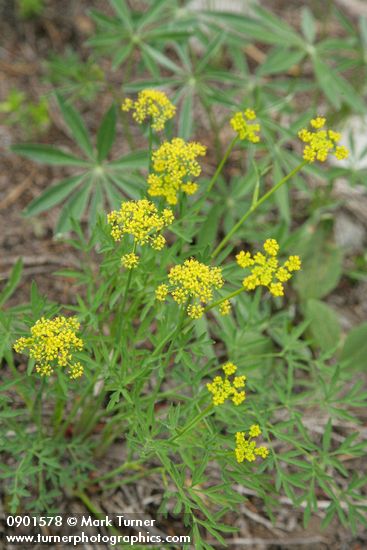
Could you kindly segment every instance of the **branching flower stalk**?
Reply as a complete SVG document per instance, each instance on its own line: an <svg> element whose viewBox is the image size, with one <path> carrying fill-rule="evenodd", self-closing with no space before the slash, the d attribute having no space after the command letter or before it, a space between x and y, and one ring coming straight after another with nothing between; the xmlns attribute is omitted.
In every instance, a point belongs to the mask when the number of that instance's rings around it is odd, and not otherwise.
<svg viewBox="0 0 367 550"><path fill-rule="evenodd" d="M260 124L252 122L256 119L256 114L254 110L248 108L244 111L236 112L229 122L237 135L233 138L223 156L208 186L206 193L209 194L217 180L229 156L237 142L241 140L244 141L248 141L252 143L257 143L261 140L258 134L260 130Z"/></svg>
<svg viewBox="0 0 367 550"><path fill-rule="evenodd" d="M119 310L117 314L117 324L116 333L118 337L120 344L120 348L123 343L123 330L122 332L124 321L124 313L127 300L134 270L129 268L128 278L127 279L123 297ZM132 253L135 257L135 255L137 244L135 240L134 242Z"/></svg>
<svg viewBox="0 0 367 550"><path fill-rule="evenodd" d="M215 259L225 246L230 240L237 231L256 209L260 206L267 200L290 179L294 176L308 163L304 160L286 176L282 178L279 182L266 193L261 197L253 202L249 208L245 213L241 219L233 227L222 240L219 244L215 249L211 256L212 259Z"/></svg>
<svg viewBox="0 0 367 550"><path fill-rule="evenodd" d="M146 260L140 249L148 246L158 252L167 244L163 232L173 221L173 211L167 208L162 209L146 198L136 201L122 201L121 208L108 214L109 233L104 234L106 248L111 254L101 268L103 301L93 303L95 285L90 283L87 294L92 303L91 314L94 326L103 328L113 319L112 331L108 334L101 330L100 341L89 331L91 357L87 362L87 377L75 391L69 409L63 386L66 379L69 384L83 375L83 366L78 360L84 344L77 334L80 325L76 318L39 319L31 330L30 337L18 339L14 348L20 353L25 350L36 362L35 370L42 378L41 385L36 384L34 404L21 393L40 436L50 443L46 418L42 409L42 392L48 377L58 377L57 383L49 386L50 391L56 389L56 403L53 418L54 441L60 446L68 428L73 439L71 444L93 446L95 459L107 452L113 441L127 431L129 461L98 477L81 477L75 494L93 514L100 513L83 490L93 484L113 479L104 489L120 484L119 475L131 470L133 474L120 482L127 483L154 472L161 472L167 490L166 474L176 484L179 497L186 502L186 487L176 475L169 453L189 452L190 445L185 446L184 437L205 425L214 431L215 423L206 419L219 407L240 407L246 399L246 375L237 373L237 366L229 361L221 366L223 372L205 384L212 401L200 399L201 376L195 376L194 392L182 392L176 382L182 379L185 390L191 373L184 370L189 352L183 358L182 372L175 372L175 384L168 384L169 391L161 391L162 382L169 379L171 362L180 367L172 358L192 342L193 323L214 308L222 315L230 315L232 299L244 292L250 292L261 286L274 297L284 297L285 285L301 267L300 257L293 255L279 262L279 245L275 239L266 239L260 252L241 250L236 256L237 265L245 271L241 287L220 298L225 283L220 266L207 265L208 250L201 251L199 245L191 250L197 257L189 256L190 250L180 249L181 243L176 242L165 258L169 263L165 280L157 280L156 299L161 302L171 301L175 321L168 316L159 323L154 339L158 342L154 350L150 351L146 331L154 325L154 313L151 309L151 280L160 276L153 259ZM162 91L145 89L136 100L126 99L121 111L130 112L138 125L146 121L149 144L149 171L146 194L176 206L181 222L190 206L187 244L195 231L193 224L200 220L208 198L236 144L240 141L258 144L260 127L252 108L235 113L230 122L235 133L203 194L192 208L189 197L197 191L201 168L199 160L207 151L204 145L175 137L162 143L153 153L153 140L158 142L157 132L164 130L165 123L175 115L175 108ZM310 121L311 129L302 129L298 136L304 144L303 161L259 198L259 179L256 184L251 205L212 253L212 259L217 258L249 216L307 164L316 161L324 162L331 153L340 161L348 155L347 150L338 144L341 135L325 128L325 118L318 117ZM249 415L256 416L255 423L243 422L230 445L233 460L251 462L269 456L269 448L257 445L263 428L270 444L275 430L267 421L275 407L266 403L266 414L257 414L256 403ZM156 404L160 401L180 404L177 408L157 413ZM297 441L292 444L310 461L314 461L313 452ZM131 342L126 323L134 323L139 343ZM139 289L132 295L133 272L139 268ZM39 494L44 490L46 477L42 469L38 474ZM158 458L163 466L145 469L144 464ZM256 354L255 358L286 357L286 351L280 354ZM118 266L112 241L118 242L117 254L123 254ZM129 271L121 288L121 269ZM17 385L23 381L12 364ZM223 450L214 456L229 457L229 452ZM278 468L277 455L272 449L273 463ZM242 366L247 368L252 356L247 356ZM96 426L101 420L104 426L97 433ZM91 268L85 278L94 280ZM104 403L108 393L111 397L108 407ZM171 331L167 320L175 324ZM221 426L217 432L225 431L226 426ZM145 391L147 380L152 385ZM137 400L132 407L130 397ZM228 432L233 432L233 426L228 426ZM137 460L131 460L136 452ZM180 466L187 467L185 460Z"/></svg>
<svg viewBox="0 0 367 550"><path fill-rule="evenodd" d="M197 425L200 421L213 412L215 407L213 403L211 403L202 411L191 421L179 432L174 436L168 439L169 442L172 443L183 436L185 434Z"/></svg>
<svg viewBox="0 0 367 550"><path fill-rule="evenodd" d="M259 199L255 198L250 207L239 221L228 233L219 244L214 251L210 258L215 259L224 247L243 224L255 210L267 200L281 187L307 164L313 163L316 159L321 162L325 162L330 154L335 156L337 160L343 160L348 157L348 150L343 146L337 145L342 136L337 132L325 129L326 118L318 116L310 121L311 131L304 128L299 131L298 136L302 142L306 144L303 150L303 161ZM240 136L242 131L244 136L250 133L249 141L254 141L251 139L252 131L246 120L246 116L239 116L235 124L233 124L234 118L242 114L237 112L231 121L232 127L238 131ZM256 116L253 111L248 110L252 119ZM257 142L259 137L255 136Z"/></svg>
<svg viewBox="0 0 367 550"><path fill-rule="evenodd" d="M152 169L152 164L153 144L153 132L152 125L150 122L149 127L149 144L148 142L149 149L148 168L148 173L150 173Z"/></svg>

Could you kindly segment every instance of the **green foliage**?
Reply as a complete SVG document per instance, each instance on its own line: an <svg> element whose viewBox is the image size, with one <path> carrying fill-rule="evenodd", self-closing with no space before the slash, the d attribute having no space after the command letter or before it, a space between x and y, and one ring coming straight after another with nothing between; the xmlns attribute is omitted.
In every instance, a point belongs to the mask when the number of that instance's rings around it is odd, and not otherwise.
<svg viewBox="0 0 367 550"><path fill-rule="evenodd" d="M176 42L190 37L191 32L187 30L187 25L190 25L190 19L183 16L184 12L180 11L179 4L176 0L156 0L145 12L134 12L130 10L125 0L111 0L110 4L116 13L116 17L110 17L96 10L90 12L91 17L97 26L96 35L88 40L88 45L100 52L109 56L113 70L119 68L123 62L129 62L130 69L136 52L141 55L146 69L157 77L159 73L157 59L160 55L160 47L170 42ZM111 51L113 55L110 59Z"/></svg>
<svg viewBox="0 0 367 550"><path fill-rule="evenodd" d="M13 146L13 150L18 153L37 162L58 165L72 166L79 169L79 174L61 181L46 190L43 194L32 201L25 210L25 215L34 215L44 211L67 199L60 214L55 233L63 233L71 228L70 219L81 219L89 203L89 220L91 224L95 223L97 212L101 210L107 202L113 209L121 200L121 191L132 197L137 198L140 194L141 180L133 175L135 169L138 169L147 157L146 151L135 151L108 163L106 159L114 142L116 121L116 108L113 104L104 115L98 132L95 148L81 117L77 111L59 95L57 95L58 103L71 137L82 152L84 157L77 157L51 146L33 144Z"/></svg>
<svg viewBox="0 0 367 550"><path fill-rule="evenodd" d="M30 19L42 15L44 8L44 4L43 0L16 0L17 8L19 15L22 19Z"/></svg>
<svg viewBox="0 0 367 550"><path fill-rule="evenodd" d="M91 56L86 60L82 60L78 54L69 48L63 56L51 53L49 60L45 63L46 69L45 80L49 82L64 96L69 96L72 101L79 99L86 101L93 101L104 86L104 74L101 68Z"/></svg>
<svg viewBox="0 0 367 550"><path fill-rule="evenodd" d="M364 370L365 366L367 343L366 339L367 331L367 323L363 323L350 331L346 339L341 355L341 360L345 366L354 369L359 369Z"/></svg>
<svg viewBox="0 0 367 550"><path fill-rule="evenodd" d="M5 101L0 102L0 112L5 123L9 125L16 125L20 127L26 136L37 135L45 132L50 125L49 108L48 102L46 97L41 97L38 102L33 102L26 98L26 94L19 90L13 88L9 93Z"/></svg>
<svg viewBox="0 0 367 550"><path fill-rule="evenodd" d="M104 75L92 56L84 64L75 52L51 60L46 78L58 89L53 91L69 138L68 149L44 144L17 144L12 150L36 162L66 168L65 178L49 186L25 208L26 217L63 205L54 232L68 234L64 241L76 250L81 264L55 273L76 289L71 304L51 304L33 283L28 305L12 307L6 305L21 280L21 261L16 264L0 295L0 355L8 367L0 393L1 441L6 452L1 474L9 499L9 509L51 510L64 492L86 501L89 488L102 492L150 475L160 476L162 491L160 513L184 514L195 548L213 548L206 540L210 534L222 547L235 530L227 523L246 498L239 486L261 499L270 518L284 495L302 512L305 526L317 512L326 527L334 518L354 532L367 521L363 487L367 477L354 471L354 460L366 454L366 443L359 433L358 410L367 403L362 379L366 353L366 323L344 335L336 312L325 299L339 288L344 276L356 281L366 277L366 261L361 257L354 272L344 270L344 253L334 244L332 215L337 205L331 193L335 179L341 176L353 183L363 181L365 173L346 166L332 167L302 162L297 134L322 107L335 127L345 116L365 112L361 74L366 74L366 23L362 20L358 27L331 5L322 24L308 7L302 11L300 32L267 10L254 5L251 16L210 11L190 12L191 7L167 0L146 3L146 9L130 9L124 0L110 0L113 16L94 10L90 15L97 28L86 44L109 67ZM121 200L146 198L152 150L176 136L203 141L208 147L208 162L195 197L180 196L166 246L160 252L138 245L139 266L131 272L121 267L121 257L137 249L129 236L115 243L106 220L106 211L120 207ZM78 316L85 347L76 358L84 365L84 377L71 381L63 368L49 378L39 379L33 358L24 367L22 357L13 355L11 345L43 316L49 319L61 313ZM158 303L154 290L167 280L167 269L193 256L203 263L222 266L225 285L218 292L219 300L231 295L233 314L221 317L216 308L208 308L198 321L185 318L175 302ZM233 261L238 250L255 250L268 238L278 239L282 256L300 254L303 268L286 287L285 297L273 297L263 288L244 293L243 272ZM140 128L119 108L122 100L146 88L164 88L177 108L177 116L158 135L144 123ZM227 360L236 363L239 375L247 375L247 399L242 407L227 403L213 408L206 386ZM264 461L237 463L234 452L236 431L248 431L252 424L259 424L269 455ZM255 107L261 127L260 144L235 140L228 120L236 110ZM113 471L100 472L101 459L115 440L123 438L127 460ZM331 17L340 24L344 36L330 37L321 28ZM103 96L104 114L97 120L94 111ZM24 97L13 97L13 112L21 108ZM153 199L160 210L164 205L162 198ZM320 500L327 501L327 510L320 509Z"/></svg>

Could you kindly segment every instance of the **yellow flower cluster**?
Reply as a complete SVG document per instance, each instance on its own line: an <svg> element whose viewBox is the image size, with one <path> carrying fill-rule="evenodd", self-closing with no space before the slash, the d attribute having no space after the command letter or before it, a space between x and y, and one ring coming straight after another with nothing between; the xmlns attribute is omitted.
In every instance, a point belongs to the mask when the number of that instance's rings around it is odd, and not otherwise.
<svg viewBox="0 0 367 550"><path fill-rule="evenodd" d="M231 117L230 123L233 129L238 135L241 140L248 140L253 143L256 143L260 141L260 137L256 133L260 131L260 124L256 123L248 122L256 119L256 114L254 110L250 109L246 109L245 111L241 112L236 112L232 118Z"/></svg>
<svg viewBox="0 0 367 550"><path fill-rule="evenodd" d="M323 117L317 117L309 122L312 128L311 131L304 128L299 131L298 135L302 142L306 143L303 152L303 158L312 164L316 159L322 162L326 161L329 154L333 154L338 160L342 160L348 157L348 151L346 147L337 145L341 137L339 133L332 130L328 130L324 128L327 119Z"/></svg>
<svg viewBox="0 0 367 550"><path fill-rule="evenodd" d="M37 321L31 329L31 336L27 338L23 337L18 339L14 345L14 350L18 353L24 352L22 351L28 348L30 357L36 360L36 371L42 376L50 376L54 371L54 367L68 367L68 373L71 379L75 379L79 377L83 374L83 366L78 362L73 362L73 351L83 350L83 341L76 334L81 325L75 317L67 318L62 316L58 316L51 320L46 319L43 317Z"/></svg>
<svg viewBox="0 0 367 550"><path fill-rule="evenodd" d="M191 181L191 177L198 177L201 172L201 168L197 160L197 156L204 156L206 152L206 147L196 142L186 142L180 138L175 138L168 142L164 142L152 156L152 163L154 172L148 176L148 193L152 196L164 196L168 203L173 205L177 203L177 195L180 190L189 195L195 193L197 189L197 184Z"/></svg>
<svg viewBox="0 0 367 550"><path fill-rule="evenodd" d="M143 245L148 245L156 250L160 250L165 246L166 240L160 233L164 228L172 223L174 219L173 212L169 209L164 209L161 214L153 203L146 199L135 201L131 201L123 202L119 211L113 211L108 214L107 218L108 222L111 226L111 235L115 241L120 241L125 234L133 235L136 244ZM138 264L139 258L134 252L123 256L121 260L123 266L129 269L135 268Z"/></svg>
<svg viewBox="0 0 367 550"><path fill-rule="evenodd" d="M245 391L241 388L244 388L246 383L246 376L235 376L231 381L229 377L237 371L237 367L231 362L228 362L222 366L222 370L224 371L225 377L217 376L214 378L212 382L207 384L207 389L212 395L213 404L216 406L223 404L229 397L235 405L240 405L246 398Z"/></svg>
<svg viewBox="0 0 367 550"><path fill-rule="evenodd" d="M236 443L235 454L238 463L241 463L246 460L250 462L255 461L257 456L261 456L264 460L268 455L270 450L263 446L257 447L256 441L251 440L261 435L261 431L259 425L251 425L249 432L249 436L250 437L246 438L246 432L237 432L235 436Z"/></svg>
<svg viewBox="0 0 367 550"><path fill-rule="evenodd" d="M240 267L245 268L251 267L251 274L243 280L243 285L247 291L253 290L259 286L263 286L267 287L272 295L277 296L284 296L284 283L290 279L294 271L300 270L301 266L301 262L299 256L290 256L286 262L281 267L277 257L279 250L279 245L275 239L267 239L263 246L266 255L259 252L252 256L249 252L241 251L236 257L237 262Z"/></svg>
<svg viewBox="0 0 367 550"><path fill-rule="evenodd" d="M221 288L224 283L222 276L222 270L218 267L210 267L192 258L185 260L184 265L178 265L171 268L168 277L170 285L162 284L156 289L156 298L161 301L165 300L169 293L178 304L187 304L186 309L188 316L195 319L200 318L204 312L204 308L202 304L206 304L212 300L213 296L213 290ZM194 300L194 304L188 304L189 300Z"/></svg>
<svg viewBox="0 0 367 550"><path fill-rule="evenodd" d="M139 261L139 257L134 252L123 255L121 259L121 265L127 269L133 269L138 266Z"/></svg>
<svg viewBox="0 0 367 550"><path fill-rule="evenodd" d="M138 93L138 98L135 102L128 97L122 104L121 109L126 112L133 110L133 117L140 125L145 119L150 118L152 128L158 131L163 130L167 120L173 118L176 112L176 108L170 101L163 91L151 89L146 89Z"/></svg>
<svg viewBox="0 0 367 550"><path fill-rule="evenodd" d="M229 314L231 310L231 304L229 300L227 299L222 302L218 306L220 314L223 316L229 315Z"/></svg>

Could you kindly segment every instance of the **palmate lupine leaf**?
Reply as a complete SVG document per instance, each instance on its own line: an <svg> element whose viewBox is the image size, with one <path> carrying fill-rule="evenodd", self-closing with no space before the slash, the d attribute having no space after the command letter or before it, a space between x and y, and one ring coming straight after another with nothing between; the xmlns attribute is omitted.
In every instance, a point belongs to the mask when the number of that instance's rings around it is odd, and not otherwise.
<svg viewBox="0 0 367 550"><path fill-rule="evenodd" d="M94 153L93 148L88 131L79 113L74 109L70 103L66 103L62 97L58 94L56 94L57 101L65 121L69 129L72 138L77 144L86 154L89 158L93 159Z"/></svg>
<svg viewBox="0 0 367 550"><path fill-rule="evenodd" d="M96 34L87 41L88 45L93 47L102 54L109 54L113 48L114 54L111 60L113 70L117 69L122 63L133 58L136 52L138 52L143 64L150 74L159 77L158 66L151 52L156 52L159 57L160 52L159 45L163 45L169 41L175 42L186 39L191 36L194 19L191 19L191 28L185 19L176 16L180 8L176 1L166 0L159 0L155 2L144 11L136 11L133 16L125 1L109 0L116 13L116 17L109 17L98 11L92 9L90 14L97 26Z"/></svg>
<svg viewBox="0 0 367 550"><path fill-rule="evenodd" d="M31 216L44 212L66 201L62 210L56 226L56 233L62 233L71 229L71 219L81 220L87 209L89 213L89 221L91 225L95 222L98 212L102 211L106 202L113 206L125 196L137 198L141 193L141 182L136 189L132 174L141 168L145 169L147 165L147 151L135 151L108 163L107 158L110 153L116 137L117 109L113 103L103 117L97 133L95 147L82 118L78 112L59 95L57 95L58 103L71 137L87 158L80 158L53 146L38 144L23 144L13 146L13 151L39 163L77 168L80 173L68 177L49 187L29 204L24 211L24 215Z"/></svg>

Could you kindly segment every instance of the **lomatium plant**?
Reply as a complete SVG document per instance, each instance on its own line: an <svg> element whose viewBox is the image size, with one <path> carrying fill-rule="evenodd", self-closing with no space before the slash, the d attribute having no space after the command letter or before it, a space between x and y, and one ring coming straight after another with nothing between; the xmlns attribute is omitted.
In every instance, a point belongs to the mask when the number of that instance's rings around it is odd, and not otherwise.
<svg viewBox="0 0 367 550"><path fill-rule="evenodd" d="M196 548L210 548L208 534L224 545L224 534L233 530L225 516L253 494L263 500L269 515L283 493L304 512L306 523L325 494L328 500L325 524L336 515L358 522L364 514L357 489L361 480L351 477L341 457L359 456L363 444L332 437L332 420L342 412L349 393L341 383L336 365L313 361L306 334L307 323L291 328L294 311L302 318L294 285L304 264L297 237L249 232L254 241L242 238L250 216L310 163L325 162L329 154L343 160L349 152L339 144L340 134L326 127L325 117L318 116L294 138L300 161L278 181L259 179L252 197L241 199L241 215L231 224L209 216L206 221L207 206L217 201L217 184L236 145L255 162L266 151L259 120L251 106L228 115L228 132L233 137L216 169L204 179L206 145L166 134L177 110L163 91L150 89L123 100L122 111L132 111L134 120L149 134L149 164L141 162L146 184L139 199L129 200L121 196L115 210L102 213L89 237L74 220L74 237L70 242L84 255L80 268L59 273L81 288L72 304L60 306L49 303L33 285L30 306L22 317L13 313L15 359L6 355L10 370L4 385L17 392L16 419L11 416L3 420L9 435L5 458L6 489L12 514L21 508L40 512L56 505L62 491L81 500L94 513L93 495L146 476L160 477L162 489L160 512L178 514L183 511ZM324 437L310 433L302 421L302 411L324 404ZM102 460L113 442L124 442L118 465L109 470ZM216 244L201 246L203 232L214 230ZM339 484L332 471L340 471L346 480ZM350 402L359 403L358 392L350 391ZM19 420L31 426L19 434ZM24 360L28 353L29 363L25 371Z"/></svg>

